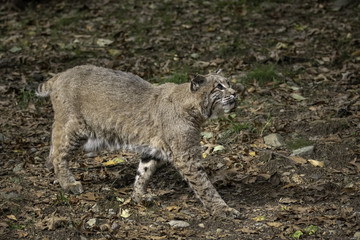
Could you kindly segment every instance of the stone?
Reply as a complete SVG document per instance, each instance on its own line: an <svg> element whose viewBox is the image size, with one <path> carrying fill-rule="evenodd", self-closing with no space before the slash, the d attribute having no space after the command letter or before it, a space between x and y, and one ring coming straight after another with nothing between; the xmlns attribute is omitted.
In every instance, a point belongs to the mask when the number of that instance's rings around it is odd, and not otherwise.
<svg viewBox="0 0 360 240"><path fill-rule="evenodd" d="M270 134L264 137L264 143L267 145L275 147L279 147L284 145L285 143L283 137L281 135L274 133L272 134Z"/></svg>
<svg viewBox="0 0 360 240"><path fill-rule="evenodd" d="M24 163L19 163L21 164L17 164L13 169L14 174L15 173L19 172L23 170Z"/></svg>
<svg viewBox="0 0 360 240"><path fill-rule="evenodd" d="M178 220L170 220L168 224L173 227L178 228L182 228L189 227L190 225L190 224L184 221Z"/></svg>
<svg viewBox="0 0 360 240"><path fill-rule="evenodd" d="M291 156L302 156L311 155L314 151L314 146L307 146L305 147L304 147L297 149L292 152Z"/></svg>
<svg viewBox="0 0 360 240"><path fill-rule="evenodd" d="M360 231L357 232L356 231L353 237L354 239L359 240L360 238Z"/></svg>
<svg viewBox="0 0 360 240"><path fill-rule="evenodd" d="M97 219L95 218L91 218L93 219L89 219L86 223L87 224L89 228L93 228L97 223Z"/></svg>
<svg viewBox="0 0 360 240"><path fill-rule="evenodd" d="M201 223L197 225L201 228L205 228L205 225L202 223Z"/></svg>
<svg viewBox="0 0 360 240"><path fill-rule="evenodd" d="M112 226L111 224L111 229L114 231L120 228L120 224L119 226L118 222L113 222Z"/></svg>

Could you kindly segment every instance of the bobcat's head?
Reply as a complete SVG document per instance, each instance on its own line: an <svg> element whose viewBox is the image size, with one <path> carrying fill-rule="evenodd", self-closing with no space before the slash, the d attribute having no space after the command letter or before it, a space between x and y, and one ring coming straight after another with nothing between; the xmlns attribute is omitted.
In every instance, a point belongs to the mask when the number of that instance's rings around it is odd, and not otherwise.
<svg viewBox="0 0 360 240"><path fill-rule="evenodd" d="M230 83L228 79L216 73L212 73L204 76L199 75L192 79L190 85L191 92L199 97L200 97L200 111L203 116L208 119L211 118L215 118L222 115L235 109L237 104L237 100L236 91L230 87Z"/></svg>

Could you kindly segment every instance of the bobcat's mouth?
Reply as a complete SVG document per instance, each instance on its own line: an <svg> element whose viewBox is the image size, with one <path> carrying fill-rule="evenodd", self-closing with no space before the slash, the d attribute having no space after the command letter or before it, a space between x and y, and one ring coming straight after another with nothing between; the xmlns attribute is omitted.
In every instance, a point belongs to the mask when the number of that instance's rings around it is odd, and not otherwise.
<svg viewBox="0 0 360 240"><path fill-rule="evenodd" d="M221 103L222 102L224 110L225 113L230 112L235 109L236 105L236 103L237 99L235 95L230 95L230 96L223 99L222 99Z"/></svg>
<svg viewBox="0 0 360 240"><path fill-rule="evenodd" d="M227 105L231 105L235 103L236 103L236 95L229 95L231 96L222 99L222 101L221 101L224 106Z"/></svg>

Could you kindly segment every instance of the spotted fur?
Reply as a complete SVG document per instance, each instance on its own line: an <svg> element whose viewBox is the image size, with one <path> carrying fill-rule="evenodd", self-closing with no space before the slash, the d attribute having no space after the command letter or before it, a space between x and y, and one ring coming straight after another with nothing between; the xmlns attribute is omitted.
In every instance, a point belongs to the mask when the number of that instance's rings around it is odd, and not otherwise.
<svg viewBox="0 0 360 240"><path fill-rule="evenodd" d="M171 162L189 184L203 204L214 214L225 214L233 216L238 216L240 212L227 206L209 180L201 164L200 129L201 124L208 119L221 115L235 108L237 98L227 79L216 73L195 77L191 82L180 85L169 83L158 86L154 86L134 74L86 65L74 68L59 74L38 87L37 95L42 96L50 96L54 111L54 121L52 133L50 154L47 163L47 167L53 167L62 189L78 194L83 192L83 188L80 182L76 181L69 169L67 160L71 157L72 151L82 146L89 151L97 151L107 147L112 150L125 149L139 153L141 157L134 186L133 199L138 202L149 199L146 190L149 180L159 166L165 162Z"/></svg>

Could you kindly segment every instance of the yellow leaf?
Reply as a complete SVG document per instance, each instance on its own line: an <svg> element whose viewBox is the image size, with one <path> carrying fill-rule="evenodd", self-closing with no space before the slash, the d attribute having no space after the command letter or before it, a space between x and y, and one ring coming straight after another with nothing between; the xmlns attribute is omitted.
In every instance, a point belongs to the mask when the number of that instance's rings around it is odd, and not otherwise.
<svg viewBox="0 0 360 240"><path fill-rule="evenodd" d="M131 216L130 211L129 209L120 209L121 213L120 216L124 218L127 218Z"/></svg>
<svg viewBox="0 0 360 240"><path fill-rule="evenodd" d="M324 162L323 161L319 161L311 159L309 159L308 162L310 162L313 166L318 167L324 167Z"/></svg>
<svg viewBox="0 0 360 240"><path fill-rule="evenodd" d="M248 153L250 154L248 155L252 156L256 156L256 152L252 151Z"/></svg>
<svg viewBox="0 0 360 240"><path fill-rule="evenodd" d="M283 224L279 222L267 222L266 224L269 226L273 227L277 227L277 228L281 226Z"/></svg>
<svg viewBox="0 0 360 240"><path fill-rule="evenodd" d="M176 206L170 206L166 207L167 210L171 212L179 212L181 208L182 207Z"/></svg>
<svg viewBox="0 0 360 240"><path fill-rule="evenodd" d="M265 216L257 216L253 218L252 219L257 222L262 221L266 220L265 219Z"/></svg>
<svg viewBox="0 0 360 240"><path fill-rule="evenodd" d="M17 218L13 215L7 215L7 218L13 220L17 221Z"/></svg>
<svg viewBox="0 0 360 240"><path fill-rule="evenodd" d="M297 156L290 156L289 158L294 161L294 162L299 164L303 164L307 163L307 160L301 157Z"/></svg>
<svg viewBox="0 0 360 240"><path fill-rule="evenodd" d="M124 160L119 158L115 158L111 160L110 160L103 164L106 166L112 165L119 164L123 162L124 162Z"/></svg>
<svg viewBox="0 0 360 240"><path fill-rule="evenodd" d="M207 156L205 152L203 153L202 154L203 159L204 158L208 157Z"/></svg>

